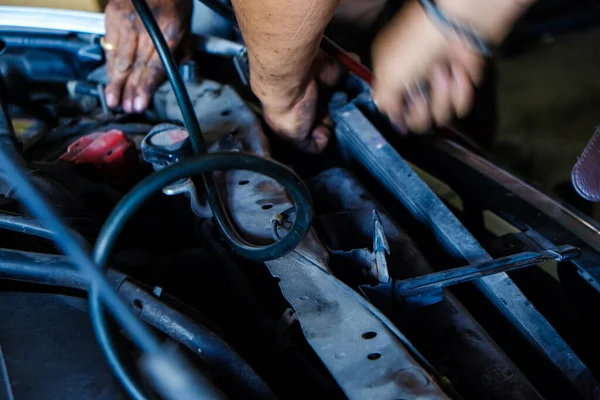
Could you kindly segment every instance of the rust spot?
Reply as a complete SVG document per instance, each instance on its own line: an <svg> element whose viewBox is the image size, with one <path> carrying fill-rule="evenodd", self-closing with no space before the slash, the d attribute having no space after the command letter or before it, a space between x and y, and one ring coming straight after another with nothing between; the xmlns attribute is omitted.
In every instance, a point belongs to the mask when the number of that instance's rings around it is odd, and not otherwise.
<svg viewBox="0 0 600 400"><path fill-rule="evenodd" d="M398 371L395 376L395 379L398 385L402 387L415 390L415 389L424 388L430 384L430 379L419 370L415 368L407 368Z"/></svg>
<svg viewBox="0 0 600 400"><path fill-rule="evenodd" d="M275 182L267 180L264 180L260 182L255 186L255 190L261 193L270 194L274 194L278 192L279 191L279 187L275 183Z"/></svg>

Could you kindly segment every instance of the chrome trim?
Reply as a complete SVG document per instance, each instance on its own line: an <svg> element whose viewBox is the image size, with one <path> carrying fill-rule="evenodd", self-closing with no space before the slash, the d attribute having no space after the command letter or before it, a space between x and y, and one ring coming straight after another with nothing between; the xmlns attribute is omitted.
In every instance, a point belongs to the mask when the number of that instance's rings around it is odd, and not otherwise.
<svg viewBox="0 0 600 400"><path fill-rule="evenodd" d="M53 30L101 35L105 34L104 13L76 11L59 9L28 7L5 6L0 6L0 27L10 27L34 29Z"/></svg>

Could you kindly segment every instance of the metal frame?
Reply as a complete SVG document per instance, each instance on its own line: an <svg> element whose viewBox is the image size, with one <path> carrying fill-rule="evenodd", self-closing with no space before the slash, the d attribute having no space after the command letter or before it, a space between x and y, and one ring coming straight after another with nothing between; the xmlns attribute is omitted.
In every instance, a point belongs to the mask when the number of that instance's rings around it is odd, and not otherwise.
<svg viewBox="0 0 600 400"><path fill-rule="evenodd" d="M600 228L596 222L562 204L489 161L475 154L458 144L444 139L440 139L431 144L415 142L405 147L404 154L420 161L421 166L435 174L459 192L477 200L481 207L491 210L522 230L534 231L540 236L546 238L550 244L568 244L578 247L581 251L581 256L572 263L578 267L578 272L591 287L600 293ZM464 179L456 179L459 175Z"/></svg>
<svg viewBox="0 0 600 400"><path fill-rule="evenodd" d="M478 399L507 397L531 400L543 398L517 365L510 359L449 289L442 289L443 296L435 306L415 308L405 302L399 304L393 293L392 285L360 285L361 292L401 328L437 369L443 371L459 393L466 398ZM411 237L390 214L365 185L365 181L358 178L350 171L340 168L333 168L313 177L309 181L315 204L321 212L317 217L323 232L333 249L347 249L369 243L372 232L372 210L377 210L385 229L391 252L388 260L391 272L395 278L407 278L434 274L432 267ZM352 261L344 257L336 261L344 270L351 269ZM359 261L355 268L361 266Z"/></svg>
<svg viewBox="0 0 600 400"><path fill-rule="evenodd" d="M434 234L439 245L445 252L459 262L476 263L492 260L490 256L458 219L418 176L364 114L361 109L372 107L372 102L369 94L362 94L352 101L346 102L342 95L334 99L330 106L330 114L336 126L335 133L342 150L349 160L360 164L390 192L396 199L400 201L417 220ZM505 272L475 280L473 284L511 324L522 337L571 382L585 398L591 398L590 391L599 386L586 366L544 317L527 298ZM589 379L580 379L585 375ZM458 172L453 168L453 175Z"/></svg>

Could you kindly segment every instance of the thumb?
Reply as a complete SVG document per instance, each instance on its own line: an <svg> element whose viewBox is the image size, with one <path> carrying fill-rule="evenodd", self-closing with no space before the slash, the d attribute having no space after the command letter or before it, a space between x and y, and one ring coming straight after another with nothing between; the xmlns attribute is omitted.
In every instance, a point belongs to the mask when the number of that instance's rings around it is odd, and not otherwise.
<svg viewBox="0 0 600 400"><path fill-rule="evenodd" d="M338 84L343 76L343 68L337 61L321 50L318 51L314 64L315 73L315 77L318 83L327 86L334 86Z"/></svg>

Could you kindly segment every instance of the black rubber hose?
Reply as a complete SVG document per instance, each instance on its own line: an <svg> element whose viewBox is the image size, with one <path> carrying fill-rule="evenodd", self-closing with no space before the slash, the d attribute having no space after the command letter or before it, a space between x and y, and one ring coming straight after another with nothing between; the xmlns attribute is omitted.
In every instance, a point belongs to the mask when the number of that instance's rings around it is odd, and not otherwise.
<svg viewBox="0 0 600 400"><path fill-rule="evenodd" d="M98 266L104 265L119 234L132 215L139 209L146 200L176 180L211 171L222 171L234 169L256 172L272 178L282 184L292 200L296 211L295 222L287 235L277 242L263 247L258 247L250 254L250 258L257 260L265 261L285 255L296 248L298 244L306 235L310 227L312 216L312 206L310 194L303 182L293 171L279 163L249 154L237 153L216 153L188 159L159 171L141 181L121 200L113 210L106 221L98 237L94 251L94 260Z"/></svg>
<svg viewBox="0 0 600 400"><path fill-rule="evenodd" d="M14 250L0 249L0 278L31 283L52 286L57 286L83 290L87 290L88 282L84 276L78 271L73 268L72 264L66 262L67 259L63 256L38 253L23 252Z"/></svg>
<svg viewBox="0 0 600 400"><path fill-rule="evenodd" d="M135 400L147 400L144 391L141 387L129 373L123 364L120 360L115 344L110 334L109 328L100 298L95 289L91 288L88 293L88 298L90 310L90 315L93 329L100 348L104 354L108 364L113 373L124 389L131 398Z"/></svg>
<svg viewBox="0 0 600 400"><path fill-rule="evenodd" d="M287 235L280 241L265 247L266 251L260 255L266 260L274 254L285 254L294 249L305 236L310 228L312 213L311 199L308 190L302 181L293 171L278 163L253 155L233 153L221 153L192 158L166 168L153 174L136 185L117 205L107 219L97 239L93 255L95 264L101 268L105 265L120 233L131 217L151 196L161 191L163 187L179 179L213 171L235 169L248 170L266 175L276 180L285 187L295 206L297 214L295 222ZM104 352L113 371L128 393L136 399L145 399L143 392L123 367L108 331L100 300L92 288L89 295L92 323L101 347ZM270 250L277 245L275 251Z"/></svg>
<svg viewBox="0 0 600 400"><path fill-rule="evenodd" d="M243 239L236 230L228 215L213 176L207 173L203 176L208 200L218 225L234 251L244 256L255 259L271 259L280 257L295 248L304 237L310 225L310 196L302 181L282 165L263 160L245 158L250 166L263 165L256 172L271 172L266 175L283 175L288 177L288 190L301 210L298 221L292 231L281 241L265 247L254 246ZM194 153L198 155L205 152L206 148L202 135L190 98L162 33L150 9L144 0L132 0L134 5L160 56L181 111L185 126L188 132ZM101 302L96 287L92 285L89 292L90 312L94 329L101 348L104 352L111 368L127 392L136 400L144 400L145 396L121 364L109 334ZM128 219L124 218L119 221L110 218L102 232L112 232L107 235L100 235L94 251L94 258L101 269L108 257L111 245L116 241L118 233ZM231 154L222 159L226 162L214 162L221 159L213 157L205 161L214 160L207 169L204 160L197 160L189 170L184 167L174 171L187 171L179 178L221 169L244 169L244 164L240 156ZM168 179L162 184L144 189L144 185L159 181L146 180L124 199L126 208L117 206L116 211L131 216L146 199L145 194L157 191L175 179ZM160 176L168 176L169 172ZM163 171L173 171L171 168Z"/></svg>
<svg viewBox="0 0 600 400"><path fill-rule="evenodd" d="M160 353L159 343L149 330L131 312L120 300L115 292L107 283L100 271L98 271L85 249L81 239L68 228L48 205L39 191L27 180L25 169L16 155L8 148L0 145L0 169L12 182L15 186L17 196L33 215L44 224L47 229L55 234L54 238L57 245L63 253L69 255L72 259L74 264L96 288L110 307L111 311L115 317L131 336L133 341L144 351L150 353Z"/></svg>
<svg viewBox="0 0 600 400"><path fill-rule="evenodd" d="M162 302L138 284L129 280L127 275L114 270L108 270L107 280L128 303L139 307L139 316L143 321L161 331L188 348L207 362L210 366L236 384L235 392L242 398L268 399L273 397L270 390L258 375L232 348L210 329L192 320L177 310ZM55 255L0 249L0 278L37 284L70 288L88 291L88 282L80 272L74 269L68 258L61 255Z"/></svg>
<svg viewBox="0 0 600 400"><path fill-rule="evenodd" d="M2 229L38 237L51 240L54 239L54 234L34 219L16 215L0 214L0 229Z"/></svg>
<svg viewBox="0 0 600 400"><path fill-rule="evenodd" d="M228 215L212 174L203 175L208 200L218 226L234 251L243 256L255 259L271 259L283 256L297 246L304 236L296 234L303 231L307 233L310 223L310 196L300 179L294 176L288 188L303 191L304 198L296 198L299 205L308 209L306 213L307 220L305 226L297 222L297 229L281 241L265 247L254 246L243 239L236 230ZM150 9L144 0L132 0L135 7L158 52L180 108L187 131L195 154L203 154L206 150L200 127L189 96L163 35ZM130 395L138 400L144 399L142 392L121 364L109 334L105 318L102 311L102 303L93 287L89 294L90 310L93 326L100 344L114 373ZM110 247L116 240L116 235L121 227L116 224L114 232L107 236L100 236L96 246L95 257L96 261L104 259L96 264L102 266L108 257ZM289 171L281 165L262 160L265 170ZM181 177L192 176L196 174L216 170L208 168L204 170L194 168ZM244 169L237 161L240 156L234 155L235 161L230 165L230 169ZM128 196L123 200L132 199L135 204L136 196ZM122 208L122 212L127 213L127 210ZM162 185L158 190L172 181ZM203 166L201 161L197 167ZM127 223L125 218L121 224ZM138 185L140 192L143 187Z"/></svg>
<svg viewBox="0 0 600 400"><path fill-rule="evenodd" d="M163 332L201 358L209 365L210 369L216 371L218 376L225 378L230 386L229 390L239 399L268 400L276 398L270 389L262 379L243 358L238 355L233 349L216 334L205 326L201 325L177 310L163 303L152 294L147 291L140 290L140 286L126 280L120 287L119 294L139 308L139 316L146 323Z"/></svg>
<svg viewBox="0 0 600 400"><path fill-rule="evenodd" d="M189 96L176 64L170 52L164 37L152 13L145 0L132 0L141 20L150 36L165 68L167 75L182 114L185 126L189 134L190 141L195 155L199 155L207 152L200 127ZM236 230L228 214L217 187L214 177L210 174L204 174L204 179L207 198L217 224L232 250L245 257L259 260L279 258L287 252L276 244L267 248L253 245L242 238Z"/></svg>
<svg viewBox="0 0 600 400"><path fill-rule="evenodd" d="M125 305L100 271L95 266L88 253L82 240L66 226L48 204L42 195L27 179L26 170L18 156L10 147L0 146L0 170L11 180L15 187L17 196L33 215L50 231L54 233L53 238L60 250L71 258L73 264L83 275L98 298L105 302L112 315L128 334L131 339L142 351L144 355L142 366L149 372L154 374L153 385L164 393L166 398L173 398L173 391L182 388L188 392L190 398L206 398L210 396L217 398L224 398L205 377L197 373L186 364L185 360L178 358L166 353L157 339L147 326L134 315L129 307ZM167 385L173 381L171 376L167 377L156 376L157 366L173 375L185 386L174 387Z"/></svg>

